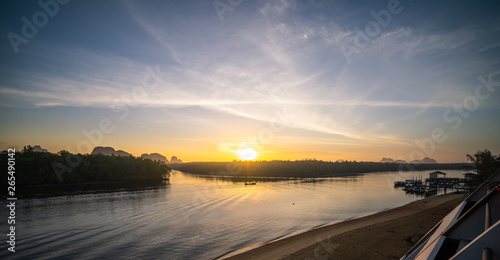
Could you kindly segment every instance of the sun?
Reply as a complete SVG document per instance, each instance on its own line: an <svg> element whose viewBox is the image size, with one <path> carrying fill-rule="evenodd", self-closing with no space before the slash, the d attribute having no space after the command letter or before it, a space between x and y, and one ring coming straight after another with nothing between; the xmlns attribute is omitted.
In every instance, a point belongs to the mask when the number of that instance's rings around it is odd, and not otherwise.
<svg viewBox="0 0 500 260"><path fill-rule="evenodd" d="M258 155L257 151L254 148L248 147L243 149L237 150L235 150L234 153L238 155L238 157L242 160L252 160L256 159Z"/></svg>

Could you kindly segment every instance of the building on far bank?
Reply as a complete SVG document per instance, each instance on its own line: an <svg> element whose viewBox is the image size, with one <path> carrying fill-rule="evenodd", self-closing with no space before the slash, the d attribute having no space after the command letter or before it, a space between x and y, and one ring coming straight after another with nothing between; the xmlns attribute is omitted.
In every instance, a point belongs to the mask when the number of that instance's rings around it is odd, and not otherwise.
<svg viewBox="0 0 500 260"><path fill-rule="evenodd" d="M481 178L479 174L471 173L465 173L464 176L464 180L467 182L478 180L481 180Z"/></svg>
<svg viewBox="0 0 500 260"><path fill-rule="evenodd" d="M439 171L437 171L429 173L429 178L432 179L436 179L441 177L439 176L445 177L447 174L443 172Z"/></svg>

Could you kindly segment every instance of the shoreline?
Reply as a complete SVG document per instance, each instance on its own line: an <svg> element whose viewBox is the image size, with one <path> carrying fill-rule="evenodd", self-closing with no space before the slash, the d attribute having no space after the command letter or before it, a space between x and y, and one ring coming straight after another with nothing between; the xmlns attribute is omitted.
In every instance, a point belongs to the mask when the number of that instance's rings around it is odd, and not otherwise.
<svg viewBox="0 0 500 260"><path fill-rule="evenodd" d="M135 180L137 181L128 180L126 181L106 181L96 182L74 183L55 183L47 184L21 185L17 186L18 190L17 193L19 198L47 197L81 193L106 192L110 192L120 190L131 190L140 189L148 187L160 187L169 181L167 180Z"/></svg>
<svg viewBox="0 0 500 260"><path fill-rule="evenodd" d="M398 259L406 253L414 244L449 212L465 199L465 195L452 193L427 198L412 202L399 207L385 210L366 216L342 221L337 223L319 227L305 232L249 247L229 253L219 258L224 259L302 259L310 257L314 259L324 258L357 259L365 257L369 253L371 259Z"/></svg>

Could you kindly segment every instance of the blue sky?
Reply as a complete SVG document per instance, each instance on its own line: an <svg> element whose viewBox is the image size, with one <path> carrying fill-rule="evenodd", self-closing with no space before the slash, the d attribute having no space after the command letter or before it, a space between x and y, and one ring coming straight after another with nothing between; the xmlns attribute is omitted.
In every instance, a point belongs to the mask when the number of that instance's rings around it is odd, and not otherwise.
<svg viewBox="0 0 500 260"><path fill-rule="evenodd" d="M85 144L111 146L139 155L145 152L159 152L167 156L176 155L187 161L234 160L235 150L253 146L259 153L259 159L293 159L314 158L333 161L339 159L379 161L382 157L409 160L426 156L445 162L465 161L465 155L484 148L500 154L499 122L500 94L497 87L478 87L482 79L500 83L500 7L496 1L325 1L315 0L293 1L71 1L67 3L45 0L53 17L35 1L9 2L3 4L0 26L3 37L0 43L0 115L2 119L0 149L38 143L53 152L64 149L84 153L92 151ZM112 121L113 131L95 135L94 141L82 132L96 133L103 117ZM23 35L24 17L38 29L37 35ZM435 129L443 135L432 140ZM277 120L281 127L270 126Z"/></svg>

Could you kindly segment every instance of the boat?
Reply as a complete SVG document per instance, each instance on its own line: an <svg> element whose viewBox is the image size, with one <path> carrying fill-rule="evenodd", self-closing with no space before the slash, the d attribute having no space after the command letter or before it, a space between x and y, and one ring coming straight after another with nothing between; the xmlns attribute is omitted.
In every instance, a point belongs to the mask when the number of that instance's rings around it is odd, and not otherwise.
<svg viewBox="0 0 500 260"><path fill-rule="evenodd" d="M425 193L426 196L430 196L438 194L437 193L437 188L429 188Z"/></svg>
<svg viewBox="0 0 500 260"><path fill-rule="evenodd" d="M245 182L245 185L256 185L256 182L254 181L250 182Z"/></svg>
<svg viewBox="0 0 500 260"><path fill-rule="evenodd" d="M405 187L406 185L405 186L406 182L404 181L394 181L394 187Z"/></svg>

